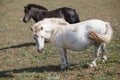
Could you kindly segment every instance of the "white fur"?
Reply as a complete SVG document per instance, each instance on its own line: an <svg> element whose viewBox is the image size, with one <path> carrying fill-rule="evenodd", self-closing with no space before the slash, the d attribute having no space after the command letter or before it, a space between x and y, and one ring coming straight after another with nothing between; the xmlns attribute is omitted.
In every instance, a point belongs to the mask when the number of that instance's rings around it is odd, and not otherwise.
<svg viewBox="0 0 120 80"><path fill-rule="evenodd" d="M95 57L91 63L90 66L93 67L91 66L96 66L96 62L97 58L99 55L99 50L101 47L103 43L98 43L98 44L93 41L88 38L88 35L90 30L94 30L96 33L101 35L107 39L109 39L106 41L110 41L112 37L112 29L109 23L107 22L105 22L101 20L96 19L90 20L85 21L74 24L70 24L63 20L64 19L54 18L49 18L51 19L46 19L37 23L33 25L32 29L34 30L35 26L37 25L38 29L39 28L43 27L43 30L37 31L40 33L36 35L40 36L38 37L40 38L41 36L45 38L50 39L50 40L58 49L61 55L60 55L62 60L61 69L65 69L64 68L68 67L69 64L66 63L69 63L67 59L67 55L66 58L66 60L64 55L67 54L65 50L68 49L76 51L79 51L84 50L88 48L93 44L95 45ZM40 40L38 40L39 45L42 44ZM38 48L39 50L42 48ZM44 48L44 46L41 47ZM38 39L37 37L36 39Z"/></svg>

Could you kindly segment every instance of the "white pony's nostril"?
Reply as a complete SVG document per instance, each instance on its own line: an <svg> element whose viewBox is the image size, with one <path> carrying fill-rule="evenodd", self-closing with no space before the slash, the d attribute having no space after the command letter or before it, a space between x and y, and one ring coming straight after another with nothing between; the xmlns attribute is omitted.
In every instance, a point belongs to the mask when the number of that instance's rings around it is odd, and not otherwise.
<svg viewBox="0 0 120 80"><path fill-rule="evenodd" d="M42 51L44 51L44 48L42 48Z"/></svg>
<svg viewBox="0 0 120 80"><path fill-rule="evenodd" d="M31 31L33 31L33 28L31 28Z"/></svg>
<svg viewBox="0 0 120 80"><path fill-rule="evenodd" d="M37 48L38 52L40 52L39 48L38 50Z"/></svg>
<svg viewBox="0 0 120 80"><path fill-rule="evenodd" d="M38 49L38 52L42 53L44 50L44 48L40 49Z"/></svg>

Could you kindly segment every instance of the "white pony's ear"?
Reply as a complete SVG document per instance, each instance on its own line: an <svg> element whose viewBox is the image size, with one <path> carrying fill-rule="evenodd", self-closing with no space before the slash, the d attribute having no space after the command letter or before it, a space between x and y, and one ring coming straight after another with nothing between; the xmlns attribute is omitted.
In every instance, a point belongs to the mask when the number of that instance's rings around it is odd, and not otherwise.
<svg viewBox="0 0 120 80"><path fill-rule="evenodd" d="M34 27L36 25L31 26L31 31L34 31Z"/></svg>
<svg viewBox="0 0 120 80"><path fill-rule="evenodd" d="M37 31L39 29L40 25L39 23L35 23L31 28L32 31Z"/></svg>

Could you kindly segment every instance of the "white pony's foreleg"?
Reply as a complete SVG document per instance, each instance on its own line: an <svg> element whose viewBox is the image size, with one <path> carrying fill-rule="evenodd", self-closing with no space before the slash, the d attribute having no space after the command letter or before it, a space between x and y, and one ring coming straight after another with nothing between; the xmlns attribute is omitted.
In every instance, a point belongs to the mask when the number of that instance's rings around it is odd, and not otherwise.
<svg viewBox="0 0 120 80"><path fill-rule="evenodd" d="M103 62L107 61L107 53L106 44L104 43L103 42L101 47L102 51L102 58L103 60L102 59Z"/></svg>
<svg viewBox="0 0 120 80"><path fill-rule="evenodd" d="M68 67L70 66L68 65L70 65L68 60L67 55L66 49L59 48L58 50L59 50L60 55L62 62L60 66L60 67L62 70Z"/></svg>
<svg viewBox="0 0 120 80"><path fill-rule="evenodd" d="M97 60L99 55L99 52L101 48L101 44L95 44L95 52L93 61L89 64L89 67L93 67L97 66L96 63Z"/></svg>

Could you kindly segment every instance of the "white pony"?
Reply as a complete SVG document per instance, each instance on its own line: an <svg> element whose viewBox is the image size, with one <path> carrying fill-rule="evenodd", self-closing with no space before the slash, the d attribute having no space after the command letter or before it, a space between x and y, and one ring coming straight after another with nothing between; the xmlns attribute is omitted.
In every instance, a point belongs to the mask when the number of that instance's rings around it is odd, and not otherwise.
<svg viewBox="0 0 120 80"><path fill-rule="evenodd" d="M67 23L64 19L56 18L47 18L49 19L45 19L39 22L34 24L31 28L31 29L34 33L33 35L37 45L39 53L40 52L42 52L44 48L44 42L45 38L50 40L57 48L60 54L60 55L62 62L60 68L63 69L64 69L70 66L69 61L67 57L67 54L66 49L74 50L75 51L79 51L84 50L88 48L92 45L96 46L95 47L95 51L94 58L90 64L88 65L91 67L95 67L96 65L96 61L99 55L100 48L102 51L102 57L103 61L105 61L107 60L106 51L106 43L110 42L110 41L112 38L113 32L111 27L109 23L101 20L94 19L81 22L73 24L71 24Z"/></svg>

